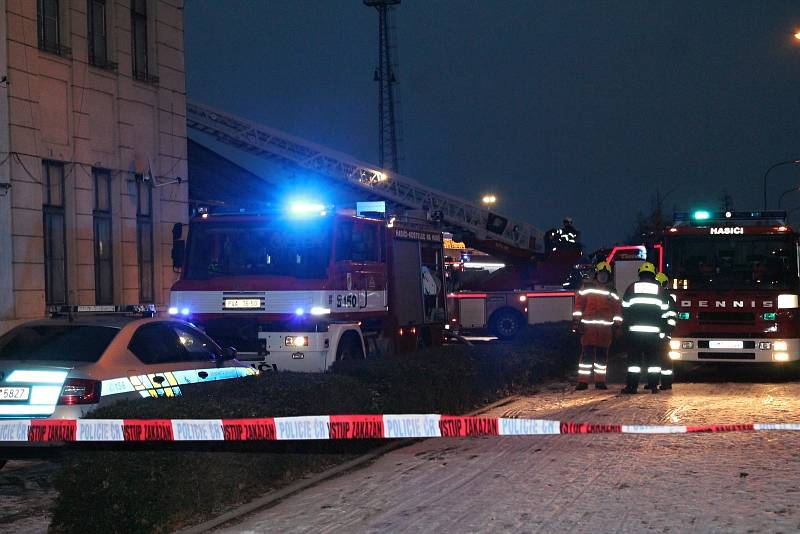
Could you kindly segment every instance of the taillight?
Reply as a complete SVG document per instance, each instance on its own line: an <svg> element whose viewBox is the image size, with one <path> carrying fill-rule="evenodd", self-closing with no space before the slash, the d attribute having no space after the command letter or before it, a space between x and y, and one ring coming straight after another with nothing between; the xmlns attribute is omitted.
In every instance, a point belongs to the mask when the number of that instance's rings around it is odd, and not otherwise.
<svg viewBox="0 0 800 534"><path fill-rule="evenodd" d="M63 405L92 404L99 402L101 394L101 382L93 380L83 379L67 379L64 383L59 400L58 404Z"/></svg>

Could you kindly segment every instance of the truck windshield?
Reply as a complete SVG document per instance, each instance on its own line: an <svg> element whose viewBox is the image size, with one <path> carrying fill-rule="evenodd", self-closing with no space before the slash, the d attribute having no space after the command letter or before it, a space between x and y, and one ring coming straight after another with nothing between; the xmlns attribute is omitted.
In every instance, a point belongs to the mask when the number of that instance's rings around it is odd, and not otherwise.
<svg viewBox="0 0 800 534"><path fill-rule="evenodd" d="M190 230L185 279L205 279L222 276L289 276L297 278L325 278L331 251L331 238L330 221L323 219L319 221L300 221L293 224L289 221L233 221L201 223L193 225Z"/></svg>
<svg viewBox="0 0 800 534"><path fill-rule="evenodd" d="M797 251L793 236L675 236L666 241L667 266L670 276L678 281L686 280L686 289L768 289L798 291L798 279Z"/></svg>

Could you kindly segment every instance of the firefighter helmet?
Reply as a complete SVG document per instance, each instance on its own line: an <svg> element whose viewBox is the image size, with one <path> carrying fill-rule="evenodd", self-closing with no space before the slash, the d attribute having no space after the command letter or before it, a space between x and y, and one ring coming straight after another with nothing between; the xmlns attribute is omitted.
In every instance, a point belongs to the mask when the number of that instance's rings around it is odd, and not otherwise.
<svg viewBox="0 0 800 534"><path fill-rule="evenodd" d="M655 265L650 262L645 261L647 262L642 263L639 268L638 271L639 274L646 273L644 272L650 273L654 275L656 274Z"/></svg>
<svg viewBox="0 0 800 534"><path fill-rule="evenodd" d="M667 285L668 279L667 275L662 272L658 272L655 277L655 280L663 287Z"/></svg>
<svg viewBox="0 0 800 534"><path fill-rule="evenodd" d="M613 272L609 263L605 261L600 261L602 262L597 263L595 267L595 271L599 274L601 271L605 271L610 274Z"/></svg>

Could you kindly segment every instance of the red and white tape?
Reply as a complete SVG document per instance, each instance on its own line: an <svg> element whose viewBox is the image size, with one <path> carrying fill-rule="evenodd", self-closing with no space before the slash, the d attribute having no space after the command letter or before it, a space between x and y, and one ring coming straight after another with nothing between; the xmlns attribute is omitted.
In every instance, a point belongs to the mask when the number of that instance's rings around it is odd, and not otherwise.
<svg viewBox="0 0 800 534"><path fill-rule="evenodd" d="M486 436L515 436L604 433L655 434L756 431L800 431L800 423L713 424L684 426L674 425L617 425L564 422L553 420L440 415L436 414L404 414L400 415L345 415L231 419L158 419L0 420L0 443L44 442L119 442L172 441L270 441L424 438Z"/></svg>

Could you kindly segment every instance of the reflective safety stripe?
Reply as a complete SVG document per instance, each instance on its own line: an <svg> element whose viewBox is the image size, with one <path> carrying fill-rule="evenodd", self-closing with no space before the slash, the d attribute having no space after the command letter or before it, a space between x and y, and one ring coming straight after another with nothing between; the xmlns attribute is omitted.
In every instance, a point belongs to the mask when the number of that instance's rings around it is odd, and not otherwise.
<svg viewBox="0 0 800 534"><path fill-rule="evenodd" d="M580 311L575 311L571 314L574 316L581 316L584 314Z"/></svg>
<svg viewBox="0 0 800 534"><path fill-rule="evenodd" d="M606 370L604 369L595 369L595 373L598 374L606 374Z"/></svg>
<svg viewBox="0 0 800 534"><path fill-rule="evenodd" d="M610 295L613 299L618 300L616 301L620 300L620 298L616 293L612 292L611 291Z"/></svg>
<svg viewBox="0 0 800 534"><path fill-rule="evenodd" d="M582 296L590 294L596 294L606 296L610 295L609 291L590 288L586 289L585 289L578 291L578 294Z"/></svg>
<svg viewBox="0 0 800 534"><path fill-rule="evenodd" d="M641 372L641 368L638 366L629 366L627 370L630 373L639 373Z"/></svg>
<svg viewBox="0 0 800 534"><path fill-rule="evenodd" d="M677 316L677 312L673 310L670 310L663 314L662 313L662 318L667 318Z"/></svg>
<svg viewBox="0 0 800 534"><path fill-rule="evenodd" d="M596 368L605 369L607 368L607 365L600 364L598 363L594 363L594 367Z"/></svg>
<svg viewBox="0 0 800 534"><path fill-rule="evenodd" d="M627 301L623 301L622 304L623 307L629 307L636 304L644 304L648 305L657 306L662 310L666 310L669 308L669 304L661 301L660 299L652 297L634 297Z"/></svg>
<svg viewBox="0 0 800 534"><path fill-rule="evenodd" d="M654 283L646 282L636 282L634 285L634 292L637 294L648 294L657 295L659 291L659 285Z"/></svg>
<svg viewBox="0 0 800 534"><path fill-rule="evenodd" d="M599 325L604 325L608 326L613 325L612 321L599 320L587 319L581 319L580 323L584 324Z"/></svg>
<svg viewBox="0 0 800 534"><path fill-rule="evenodd" d="M578 371L578 374L585 375L591 375L591 371L587 370L582 370L582 369Z"/></svg>
<svg viewBox="0 0 800 534"><path fill-rule="evenodd" d="M620 316L614 316L612 320L614 321L612 322L622 322L623 320L624 319Z"/></svg>
<svg viewBox="0 0 800 534"><path fill-rule="evenodd" d="M660 331L659 336L660 339L664 339L666 335L665 333L661 333Z"/></svg>
<svg viewBox="0 0 800 534"><path fill-rule="evenodd" d="M592 368L592 364L589 364L579 363L579 367L582 368L586 368L590 369Z"/></svg>
<svg viewBox="0 0 800 534"><path fill-rule="evenodd" d="M635 332L658 333L660 333L660 328L656 326L642 325L633 325L629 327L629 331Z"/></svg>
<svg viewBox="0 0 800 534"><path fill-rule="evenodd" d="M676 326L676 322L675 320L670 318L670 319L667 320L667 323L672 326Z"/></svg>
<svg viewBox="0 0 800 534"><path fill-rule="evenodd" d="M662 375L666 376L670 376L674 373L673 372L672 370L668 370L662 369L661 372Z"/></svg>
<svg viewBox="0 0 800 534"><path fill-rule="evenodd" d="M652 367L648 367L647 372L650 373L661 373L661 367L654 366Z"/></svg>

